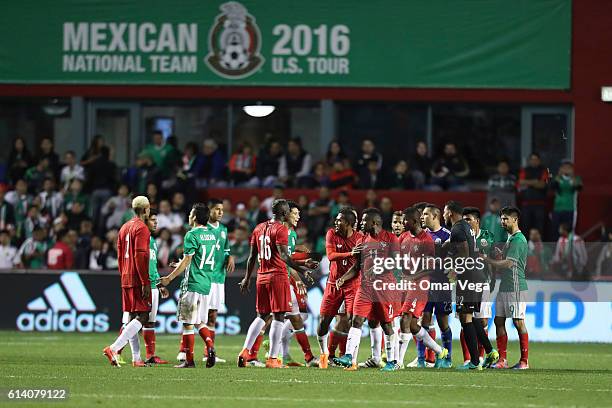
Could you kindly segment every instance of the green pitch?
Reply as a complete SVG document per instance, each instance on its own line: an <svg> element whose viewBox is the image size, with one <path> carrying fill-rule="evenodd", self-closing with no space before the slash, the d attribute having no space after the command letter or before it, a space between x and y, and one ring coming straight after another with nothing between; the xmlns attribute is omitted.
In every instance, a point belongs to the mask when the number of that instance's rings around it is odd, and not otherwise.
<svg viewBox="0 0 612 408"><path fill-rule="evenodd" d="M47 406L127 406L131 408L156 406L171 407L199 406L280 407L329 407L338 404L355 407L370 406L441 406L488 407L527 406L534 408L556 406L563 407L578 406L599 407L612 405L612 346L599 344L532 344L530 348L530 370L521 372L509 370L474 372L458 372L454 370L410 369L389 373L365 369L354 372L345 372L337 368L322 370L311 368L297 368L278 370L236 367L235 360L244 340L243 336L217 338L218 355L228 360L228 364L219 364L211 369L205 369L201 360L203 342L196 338L197 369L179 370L164 366L137 369L130 366L112 368L102 353L102 348L113 340L114 334L70 334L48 333L28 334L0 331L0 386L5 394L8 388L68 388L70 397L65 403L51 402ZM164 335L157 338L157 354L173 362L177 354L178 336ZM514 364L518 359L518 345L512 342L509 346L509 363ZM0 405L20 407L38 406L42 403L9 403L3 398ZM369 338L362 338L360 358L369 355ZM454 343L455 362L462 361L460 345ZM301 357L295 343L291 345L293 358ZM411 361L415 355L412 343L406 361ZM129 346L124 352L125 359L130 360ZM311 345L318 350L316 340L311 338ZM144 344L141 340L141 347L144 355Z"/></svg>

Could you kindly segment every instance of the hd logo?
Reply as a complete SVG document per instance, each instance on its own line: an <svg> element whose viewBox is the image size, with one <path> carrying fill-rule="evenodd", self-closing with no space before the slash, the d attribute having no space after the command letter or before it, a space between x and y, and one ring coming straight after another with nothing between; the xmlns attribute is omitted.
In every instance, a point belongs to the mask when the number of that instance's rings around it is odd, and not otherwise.
<svg viewBox="0 0 612 408"><path fill-rule="evenodd" d="M57 282L45 288L42 295L27 303L27 312L23 312L17 317L16 324L18 331L34 331L91 332L105 332L109 330L109 316L104 313L96 313L96 306L78 274L74 272L64 272L60 277L61 284Z"/></svg>

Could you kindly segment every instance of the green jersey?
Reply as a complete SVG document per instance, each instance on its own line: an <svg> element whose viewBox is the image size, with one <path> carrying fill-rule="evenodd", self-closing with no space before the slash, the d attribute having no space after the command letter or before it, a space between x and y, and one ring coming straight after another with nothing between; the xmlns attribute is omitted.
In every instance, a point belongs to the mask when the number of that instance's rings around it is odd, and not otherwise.
<svg viewBox="0 0 612 408"><path fill-rule="evenodd" d="M506 242L508 236L506 231L501 225L500 217L496 214L490 213L486 213L482 218L480 224L482 229L486 229L491 235L495 243L499 243Z"/></svg>
<svg viewBox="0 0 612 408"><path fill-rule="evenodd" d="M149 268L149 274L151 285L151 289L156 289L157 285L160 280L160 276L158 271L157 256L158 251L155 239L151 235L150 240L150 245Z"/></svg>
<svg viewBox="0 0 612 408"><path fill-rule="evenodd" d="M227 228L223 224L219 223L216 227L208 222L207 229L215 235L216 242L214 252L214 267L212 275L212 282L221 284L225 282L226 274L226 265L225 263L226 259L230 254L230 244L228 238Z"/></svg>
<svg viewBox="0 0 612 408"><path fill-rule="evenodd" d="M211 279L215 266L215 256L216 236L204 226L198 226L187 232L184 239L184 256L193 256L181 284L181 290L199 293L203 295L209 295L211 286Z"/></svg>
<svg viewBox="0 0 612 408"><path fill-rule="evenodd" d="M528 243L521 231L517 231L517 232L509 236L504 247L504 257L513 261L513 265L509 268L503 270L501 279L500 292L514 292L525 291L528 289L525 275L525 270L528 251Z"/></svg>
<svg viewBox="0 0 612 408"><path fill-rule="evenodd" d="M489 257L491 253L493 247L494 241L493 235L487 230L481 228L477 237L476 238L476 248L478 254L484 257ZM484 266L486 279L489 283L492 279L491 272L491 268L487 265Z"/></svg>
<svg viewBox="0 0 612 408"><path fill-rule="evenodd" d="M295 253L295 249L297 240L297 236L296 232L292 228L288 228L289 231L288 236L288 243L287 250L288 254L290 257ZM290 270L289 266L285 266L287 267L288 276L290 277Z"/></svg>

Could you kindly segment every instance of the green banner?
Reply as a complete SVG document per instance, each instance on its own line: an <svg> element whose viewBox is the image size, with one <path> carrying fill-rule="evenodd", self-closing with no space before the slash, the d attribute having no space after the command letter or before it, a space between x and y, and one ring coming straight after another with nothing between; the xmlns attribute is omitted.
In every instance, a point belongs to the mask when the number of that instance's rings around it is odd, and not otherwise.
<svg viewBox="0 0 612 408"><path fill-rule="evenodd" d="M137 1L55 0L51 2L11 0L4 2L0 16L0 83L148 84L296 86L568 89L570 84L571 0L382 0L365 2L349 0L220 1L184 0L173 2L162 0Z"/></svg>

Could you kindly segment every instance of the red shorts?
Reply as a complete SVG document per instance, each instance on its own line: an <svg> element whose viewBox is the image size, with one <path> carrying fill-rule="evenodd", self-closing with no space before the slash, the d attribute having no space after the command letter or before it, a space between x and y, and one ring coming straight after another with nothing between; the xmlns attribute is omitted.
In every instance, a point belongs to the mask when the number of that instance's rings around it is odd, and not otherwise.
<svg viewBox="0 0 612 408"><path fill-rule="evenodd" d="M142 290L141 286L136 286L132 287L122 287L122 297L123 311L131 313L142 312L151 312L151 296L149 295L148 299L143 299Z"/></svg>
<svg viewBox="0 0 612 408"><path fill-rule="evenodd" d="M420 318L428 301L428 291L417 289L406 292L401 309L401 313L411 313L415 318ZM419 282L416 283L416 288L419 288Z"/></svg>
<svg viewBox="0 0 612 408"><path fill-rule="evenodd" d="M308 313L308 311L307 296L305 295L300 294L297 288L296 282L294 278L290 276L290 283L293 288L299 308L300 313Z"/></svg>
<svg viewBox="0 0 612 408"><path fill-rule="evenodd" d="M261 274L258 278L256 286L256 309L259 314L291 312L291 298L289 278L286 273L283 274L271 274L260 279Z"/></svg>
<svg viewBox="0 0 612 408"><path fill-rule="evenodd" d="M383 323L390 323L399 314L399 303L388 300L378 294L371 288L359 286L353 306L353 315L362 317Z"/></svg>
<svg viewBox="0 0 612 408"><path fill-rule="evenodd" d="M345 302L345 309L347 314L352 314L356 295L359 287L359 280L356 279L346 283L339 289L336 288L335 283L328 282L325 287L320 309L320 315L329 316L334 316L337 314L342 302Z"/></svg>

